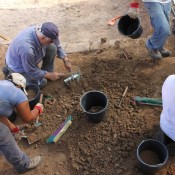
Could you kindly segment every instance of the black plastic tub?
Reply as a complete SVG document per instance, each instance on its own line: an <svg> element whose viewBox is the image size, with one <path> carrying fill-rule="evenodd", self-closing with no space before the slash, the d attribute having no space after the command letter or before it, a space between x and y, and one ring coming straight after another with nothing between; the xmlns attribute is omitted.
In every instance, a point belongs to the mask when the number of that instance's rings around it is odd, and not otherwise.
<svg viewBox="0 0 175 175"><path fill-rule="evenodd" d="M143 31L143 29L141 25L141 21L140 18L136 18L134 19L127 15L125 15L121 17L118 22L118 31L123 35L129 37L133 39L137 39L138 38L142 35Z"/></svg>
<svg viewBox="0 0 175 175"><path fill-rule="evenodd" d="M156 173L156 171L163 167L166 163L168 159L168 151L165 145L161 142L157 140L151 139L146 139L148 140L143 140L139 145L137 149L137 156L139 163L139 167L142 172L147 175L152 175ZM145 152L146 151L150 151L154 153L159 158L155 161L157 162L154 164L146 162L144 158L143 160L143 156L141 156L144 152L148 154L146 156L148 157L149 156L148 152ZM150 160L153 160L153 156L150 155Z"/></svg>
<svg viewBox="0 0 175 175"><path fill-rule="evenodd" d="M85 115L89 121L96 123L103 121L106 116L107 108L108 104L108 100L106 96L103 92L95 91L90 91L86 93L80 98L80 106L81 106L83 110ZM92 112L91 109L94 107L99 107L100 109L100 110L96 112Z"/></svg>
<svg viewBox="0 0 175 175"><path fill-rule="evenodd" d="M32 90L35 94L34 98L30 99L29 100L29 104L31 111L39 101L40 97L40 90L39 86L34 84L31 84L27 86L26 89L27 91Z"/></svg>

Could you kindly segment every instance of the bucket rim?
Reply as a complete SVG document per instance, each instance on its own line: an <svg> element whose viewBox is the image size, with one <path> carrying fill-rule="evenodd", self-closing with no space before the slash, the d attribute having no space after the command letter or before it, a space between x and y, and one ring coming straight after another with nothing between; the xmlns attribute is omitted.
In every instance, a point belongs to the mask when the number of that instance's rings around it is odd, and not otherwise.
<svg viewBox="0 0 175 175"><path fill-rule="evenodd" d="M168 152L168 151L166 147L163 143L158 140L154 139L145 139L147 140L142 140L138 146L137 149L137 157L142 164L143 162L143 164L153 168L155 168L161 165L161 166L165 165L168 160L169 155ZM161 163L153 165L145 163L140 157L139 150L138 148L145 142L149 142L147 141L154 141L161 144L164 148L166 152L166 156L167 154L166 158L163 163Z"/></svg>
<svg viewBox="0 0 175 175"><path fill-rule="evenodd" d="M92 90L90 91L88 91L83 94L80 98L80 105L83 110L83 112L86 112L88 114L96 114L100 113L105 110L108 105L108 98L102 91ZM82 105L81 102L84 96L88 94L88 93L92 93L90 92L98 92L102 94L106 97L107 100L106 105L103 109L95 113L86 111Z"/></svg>
<svg viewBox="0 0 175 175"><path fill-rule="evenodd" d="M40 93L40 89L38 85L36 84L29 84L26 86L26 90L31 89L33 89L29 87L36 87L36 92L35 97L29 100L30 101L32 101L36 99L36 98Z"/></svg>
<svg viewBox="0 0 175 175"><path fill-rule="evenodd" d="M138 19L139 23L139 24L136 30L131 34L127 35L123 34L123 31L122 33L119 27L119 24L122 19L122 16L123 17L127 17L127 15L130 19L131 18L128 14L124 14L126 15L121 16L121 18L119 19L117 24L118 30L122 35L132 38L132 34L133 35L140 30L141 30L143 34L143 28L141 24L141 18L139 16L136 18L134 19Z"/></svg>

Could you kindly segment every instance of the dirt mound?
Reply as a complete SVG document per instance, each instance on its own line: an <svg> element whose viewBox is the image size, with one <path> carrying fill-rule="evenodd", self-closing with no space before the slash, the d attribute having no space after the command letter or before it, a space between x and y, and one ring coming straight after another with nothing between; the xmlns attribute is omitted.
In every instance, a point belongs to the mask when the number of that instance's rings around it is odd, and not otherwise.
<svg viewBox="0 0 175 175"><path fill-rule="evenodd" d="M47 136L42 140L30 146L24 140L18 141L21 148L26 151L29 155L33 155L39 153L43 155L44 160L40 167L31 173L39 174L82 175L95 175L99 174L104 175L114 174L137 175L141 174L138 168L136 153L137 146L142 140L150 138L156 138L159 130L159 118L161 111L161 107L157 107L140 105L136 105L132 102L134 96L161 98L161 87L166 77L174 72L175 62L174 56L155 63L147 56L147 52L144 46L145 39L133 40L128 39L117 41L113 47L103 47L100 49L89 52L74 53L69 55L73 65L79 66L82 74L82 76L79 82L74 81L68 86L65 85L63 79L55 82L49 82L48 86L42 90L44 94L55 98L56 100L54 104L46 107L40 122L44 124L39 128L41 132L46 132ZM97 90L105 93L109 100L106 118L103 122L96 124L88 122L79 104L81 96L86 92L92 90ZM46 144L46 138L58 128L62 122L66 119L69 114L73 117L73 123L62 138L56 144ZM160 170L157 174L162 175L173 174L174 158L170 157L168 162L164 169ZM0 169L0 174L6 172L7 175L13 174L13 171L7 163L3 163L4 170ZM128 90L122 104L122 108L117 108L126 85ZM56 69L60 71L65 71L61 61L56 59ZM5 54L6 47L1 47L1 53ZM170 39L168 47L172 50L171 43L172 39Z"/></svg>

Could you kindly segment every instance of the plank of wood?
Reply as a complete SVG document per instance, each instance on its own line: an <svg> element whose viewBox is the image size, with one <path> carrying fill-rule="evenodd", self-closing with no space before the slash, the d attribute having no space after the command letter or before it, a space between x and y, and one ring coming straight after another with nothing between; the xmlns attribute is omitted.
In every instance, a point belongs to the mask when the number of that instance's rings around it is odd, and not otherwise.
<svg viewBox="0 0 175 175"><path fill-rule="evenodd" d="M32 144L44 138L49 136L50 134L51 133L47 133L39 130L35 130L35 131L27 136L27 140L29 144Z"/></svg>

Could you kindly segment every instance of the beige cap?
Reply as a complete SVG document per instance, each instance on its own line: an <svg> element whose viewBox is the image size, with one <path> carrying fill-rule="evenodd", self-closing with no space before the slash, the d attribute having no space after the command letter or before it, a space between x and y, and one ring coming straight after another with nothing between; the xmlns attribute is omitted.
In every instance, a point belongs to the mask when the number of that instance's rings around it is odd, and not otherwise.
<svg viewBox="0 0 175 175"><path fill-rule="evenodd" d="M21 87L22 87L25 94L28 95L26 89L25 90L26 86L26 80L24 76L19 73L13 73L11 74L12 78L12 82Z"/></svg>

